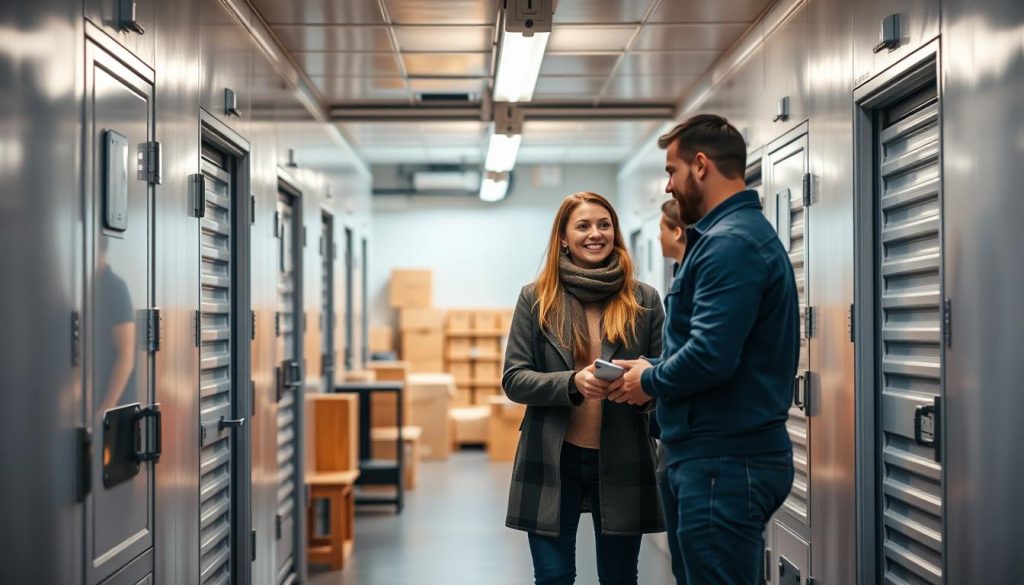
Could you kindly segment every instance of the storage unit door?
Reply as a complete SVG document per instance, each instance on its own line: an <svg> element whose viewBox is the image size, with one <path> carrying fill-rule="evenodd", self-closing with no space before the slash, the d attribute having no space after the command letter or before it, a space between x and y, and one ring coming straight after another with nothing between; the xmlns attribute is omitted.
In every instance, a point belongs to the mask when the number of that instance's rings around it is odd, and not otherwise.
<svg viewBox="0 0 1024 585"><path fill-rule="evenodd" d="M320 247L321 261L321 316L322 378L325 393L333 390L336 359L335 354L335 336L334 265L335 261L333 217L325 212L321 217L321 243Z"/></svg>
<svg viewBox="0 0 1024 585"><path fill-rule="evenodd" d="M153 86L143 77L89 41L86 45L85 144L84 152L86 236L84 323L85 353L83 427L92 430L91 448L82 450L89 460L88 481L83 482L85 521L85 584L94 585L132 566L139 577L152 572L154 535L154 455L159 451L159 413L151 409L154 396L154 356L159 343L158 313L153 312L152 257L152 187L145 172L147 144L153 139Z"/></svg>
<svg viewBox="0 0 1024 585"><path fill-rule="evenodd" d="M276 560L278 570L277 583L288 583L293 581L297 572L297 520L302 511L300 504L304 480L299 474L302 435L299 428L302 378L301 357L301 342L303 323L298 286L299 264L301 260L297 224L295 198L285 192L278 195L276 226L278 238L278 302L277 327L279 355L283 358L277 369L277 452L278 474L276 526L277 550Z"/></svg>
<svg viewBox="0 0 1024 585"><path fill-rule="evenodd" d="M199 509L200 539L200 584L232 583L233 552L237 538L233 531L235 509L234 496L237 490L232 472L236 441L232 425L235 418L238 355L235 348L238 317L235 298L237 281L235 277L236 242L233 236L233 189L230 158L204 143L201 165L205 189L204 217L200 221L200 369L199 392L201 436L200 459L200 505Z"/></svg>
<svg viewBox="0 0 1024 585"><path fill-rule="evenodd" d="M939 100L934 80L926 88L879 112L875 228L876 280L876 391L879 419L877 427L878 494L882 580L887 583L942 583L943 525L942 465L936 461L938 413L934 411L942 394L942 250L940 232L942 220L940 158Z"/></svg>

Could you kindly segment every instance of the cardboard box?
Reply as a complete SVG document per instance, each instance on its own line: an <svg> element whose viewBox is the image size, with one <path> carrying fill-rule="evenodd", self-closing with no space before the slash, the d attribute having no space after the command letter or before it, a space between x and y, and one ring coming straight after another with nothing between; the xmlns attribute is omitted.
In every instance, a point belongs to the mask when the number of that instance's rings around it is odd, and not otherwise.
<svg viewBox="0 0 1024 585"><path fill-rule="evenodd" d="M394 351L394 339L393 332L391 327L377 326L371 328L369 334L369 348L371 353L381 353Z"/></svg>
<svg viewBox="0 0 1024 585"><path fill-rule="evenodd" d="M483 382L488 383L500 384L500 380L502 376L501 365L498 361L478 361L473 363L472 368L472 377L475 383Z"/></svg>
<svg viewBox="0 0 1024 585"><path fill-rule="evenodd" d="M391 280L389 290L390 303L393 308L427 308L433 306L432 291L432 271L423 269L394 269L391 274Z"/></svg>
<svg viewBox="0 0 1024 585"><path fill-rule="evenodd" d="M451 444L451 432L448 422L450 405L457 391L453 377L449 374L410 374L406 389L410 396L410 423L423 429L420 447L420 453L423 459L444 460L448 458Z"/></svg>
<svg viewBox="0 0 1024 585"><path fill-rule="evenodd" d="M501 397L505 394L498 388L487 386L478 386L473 388L473 401L474 405L490 405L491 400L496 397Z"/></svg>
<svg viewBox="0 0 1024 585"><path fill-rule="evenodd" d="M411 425L402 427L402 438L404 446L403 459L403 487L407 490L415 489L418 478L419 461L422 456L422 428ZM397 427L373 429L371 433L371 455L374 459L389 460L397 460L396 448L397 438Z"/></svg>
<svg viewBox="0 0 1024 585"><path fill-rule="evenodd" d="M376 372L373 370L352 370L344 372L344 380L347 382L369 382L376 381Z"/></svg>
<svg viewBox="0 0 1024 585"><path fill-rule="evenodd" d="M511 328L511 324L515 310L501 310L498 314L498 328L507 336Z"/></svg>
<svg viewBox="0 0 1024 585"><path fill-rule="evenodd" d="M455 396L453 399L453 406L473 406L473 390L469 387L458 387Z"/></svg>
<svg viewBox="0 0 1024 585"><path fill-rule="evenodd" d="M444 361L444 333L440 330L424 330L402 331L402 347L401 356L404 361ZM442 367L436 371L443 371Z"/></svg>
<svg viewBox="0 0 1024 585"><path fill-rule="evenodd" d="M444 330L445 314L443 310L434 308L405 308L400 310L399 328L403 331L418 330L440 331Z"/></svg>
<svg viewBox="0 0 1024 585"><path fill-rule="evenodd" d="M453 376L456 381L456 384L464 385L468 385L473 376L473 371L471 362L467 361L450 361L448 372Z"/></svg>
<svg viewBox="0 0 1024 585"><path fill-rule="evenodd" d="M449 337L447 341L447 357L450 359L468 358L471 354L473 347L472 341L470 338L462 337Z"/></svg>
<svg viewBox="0 0 1024 585"><path fill-rule="evenodd" d="M461 407L451 409L450 416L453 423L453 440L457 445L474 444L486 444L488 440L490 407L486 406L475 406L471 407Z"/></svg>
<svg viewBox="0 0 1024 585"><path fill-rule="evenodd" d="M376 392L371 395L371 427L375 428L382 427L392 427L397 426L396 402L396 394L392 392ZM377 381L406 381L410 372L411 366L407 361L370 361L366 365L375 375ZM403 392L403 408L402 413L403 421L408 421L409 413L409 397L407 392Z"/></svg>
<svg viewBox="0 0 1024 585"><path fill-rule="evenodd" d="M374 373L376 381L405 381L409 372L409 363L402 361L371 361L366 364L367 369Z"/></svg>
<svg viewBox="0 0 1024 585"><path fill-rule="evenodd" d="M353 471L359 469L358 443L359 439L359 394L340 394L308 394L305 401L307 417L307 444L310 448L307 463L310 472L326 472Z"/></svg>
<svg viewBox="0 0 1024 585"><path fill-rule="evenodd" d="M497 311L492 310L479 310L474 312L473 317L473 329L477 331L485 331L490 332L498 329L499 323Z"/></svg>
<svg viewBox="0 0 1024 585"><path fill-rule="evenodd" d="M496 337L491 337L487 338L474 338L472 344L470 355L474 357L493 357L501 355L501 346L500 339Z"/></svg>
<svg viewBox="0 0 1024 585"><path fill-rule="evenodd" d="M410 361L410 373L425 374L437 374L445 372L444 363L443 359L435 359L433 360L414 360Z"/></svg>
<svg viewBox="0 0 1024 585"><path fill-rule="evenodd" d="M473 319L473 311L467 310L450 310L448 313L447 328L453 331L468 331L472 329Z"/></svg>
<svg viewBox="0 0 1024 585"><path fill-rule="evenodd" d="M491 397L489 402L491 413L489 421L488 454L491 461L513 461L520 437L520 426L525 415L526 406L514 403L503 395Z"/></svg>

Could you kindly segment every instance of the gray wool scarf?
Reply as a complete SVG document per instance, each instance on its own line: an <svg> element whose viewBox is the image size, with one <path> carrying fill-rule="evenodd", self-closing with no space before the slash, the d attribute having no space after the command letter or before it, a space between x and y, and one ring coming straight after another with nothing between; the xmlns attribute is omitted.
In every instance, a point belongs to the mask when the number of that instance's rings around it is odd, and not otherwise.
<svg viewBox="0 0 1024 585"><path fill-rule="evenodd" d="M622 288L625 279L624 270L620 262L618 252L613 252L605 266L597 268L584 268L573 264L568 256L561 256L559 265L561 281L565 292L563 299L564 312L562 328L562 340L572 352L575 360L579 361L583 356L576 355L577 350L572 341L577 338L584 340L584 347L589 348L589 328L587 324L583 303L591 303L604 301L618 293Z"/></svg>

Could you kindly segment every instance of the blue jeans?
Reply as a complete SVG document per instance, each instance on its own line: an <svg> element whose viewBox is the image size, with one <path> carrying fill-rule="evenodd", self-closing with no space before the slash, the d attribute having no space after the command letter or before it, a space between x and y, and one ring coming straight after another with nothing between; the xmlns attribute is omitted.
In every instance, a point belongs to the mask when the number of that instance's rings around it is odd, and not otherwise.
<svg viewBox="0 0 1024 585"><path fill-rule="evenodd" d="M677 532L678 524L677 504L672 494L667 471L658 471L657 478L663 513L665 521L666 533L670 554L672 573L679 582L684 576L681 551Z"/></svg>
<svg viewBox="0 0 1024 585"><path fill-rule="evenodd" d="M560 512L560 532L558 537L550 537L529 533L529 545L533 561L536 585L569 585L575 582L576 572L575 557L577 532L583 499L589 498L595 533L598 576L601 585L636 585L638 577L638 559L642 536L619 536L602 534L599 495L599 451L565 443L562 450L560 467L561 489Z"/></svg>
<svg viewBox="0 0 1024 585"><path fill-rule="evenodd" d="M791 450L786 452L744 457L713 457L689 459L671 465L668 469L670 487L677 506L678 521L677 536L682 554L685 579L676 574L678 584L701 585L762 585L764 581L764 532L767 522L788 496L793 480L794 472Z"/></svg>

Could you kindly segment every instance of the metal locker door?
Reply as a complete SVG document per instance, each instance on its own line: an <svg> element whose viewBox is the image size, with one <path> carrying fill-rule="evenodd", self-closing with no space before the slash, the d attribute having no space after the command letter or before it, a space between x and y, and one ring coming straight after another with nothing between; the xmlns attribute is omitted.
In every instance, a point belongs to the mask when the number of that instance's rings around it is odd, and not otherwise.
<svg viewBox="0 0 1024 585"><path fill-rule="evenodd" d="M794 383L794 400L789 412L787 427L793 444L795 475L792 489L782 509L803 526L810 527L810 441L809 396L811 363L809 344L812 309L809 305L807 269L807 226L809 215L805 193L807 188L807 135L804 127L799 134L781 140L781 146L775 145L766 158L769 211L794 270L801 316L798 375Z"/></svg>
<svg viewBox="0 0 1024 585"><path fill-rule="evenodd" d="M234 431L243 427L247 419L237 413L239 388L247 386L241 353L245 343L237 333L245 330L238 294L238 259L247 257L240 250L245 238L238 238L235 232L239 224L233 158L204 141L201 164L203 194L200 202L200 309L199 313L200 359L199 397L200 407L200 483L199 487L200 583L226 583L235 581L234 568L240 542L237 527L239 485L234 472L240 439Z"/></svg>
<svg viewBox="0 0 1024 585"><path fill-rule="evenodd" d="M877 404L876 447L879 538L880 581L911 584L943 582L943 465L938 461L940 408L943 391L943 296L941 270L943 259L941 236L940 107L935 78L923 88L878 112L876 129L875 208L875 392Z"/></svg>
<svg viewBox="0 0 1024 585"><path fill-rule="evenodd" d="M159 181L159 153L153 138L153 72L124 53L116 59L91 41L86 42L85 147L87 185L85 190L86 262L84 327L85 357L84 427L93 431L84 453L83 488L85 519L85 584L102 582L131 564L133 574L144 575L153 571L154 465L160 458L160 406L154 404L154 359L160 343L159 309L154 308L152 262L154 184Z"/></svg>
<svg viewBox="0 0 1024 585"><path fill-rule="evenodd" d="M335 261L334 222L333 217L327 213L323 213L321 217L321 239L320 250L322 266L321 271L321 307L322 363L321 367L323 387L325 392L332 392L334 385L334 376L336 360L335 355L335 333L334 268Z"/></svg>
<svg viewBox="0 0 1024 585"><path fill-rule="evenodd" d="M277 329L280 364L277 369L277 417L278 475L277 508L275 523L277 578L276 582L280 584L293 582L299 570L298 564L304 560L299 557L299 519L304 514L303 503L304 479L301 474L301 443L303 435L300 424L302 400L302 353L301 342L304 325L300 292L301 258L301 231L297 211L297 197L283 192L278 195L276 219L276 232L278 239L278 300Z"/></svg>
<svg viewBox="0 0 1024 585"><path fill-rule="evenodd" d="M355 273L354 240L352 228L346 227L344 231L345 239L345 343L344 351L346 370L353 370L355 366L355 357L353 351L355 343Z"/></svg>

